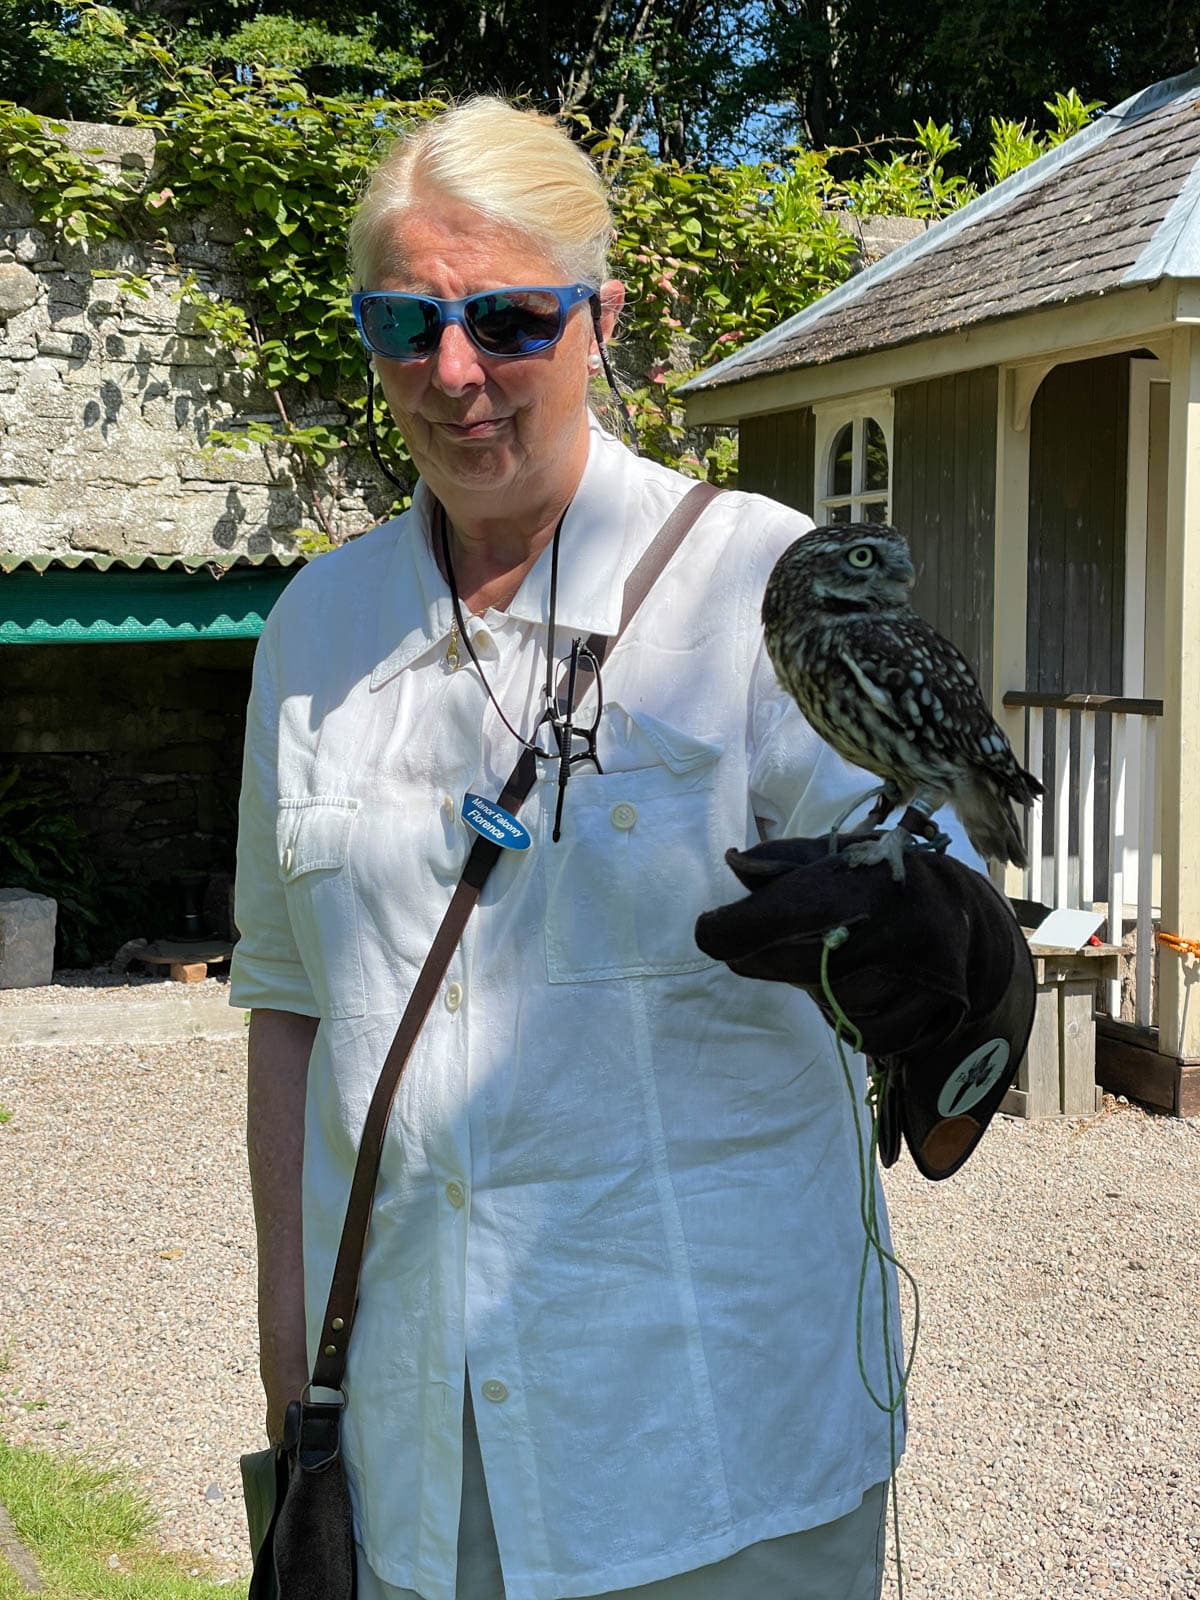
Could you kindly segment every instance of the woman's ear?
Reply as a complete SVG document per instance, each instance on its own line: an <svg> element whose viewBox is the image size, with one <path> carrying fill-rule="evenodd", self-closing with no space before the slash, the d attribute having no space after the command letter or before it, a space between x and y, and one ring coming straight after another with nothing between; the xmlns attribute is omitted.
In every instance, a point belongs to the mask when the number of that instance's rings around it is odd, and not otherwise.
<svg viewBox="0 0 1200 1600"><path fill-rule="evenodd" d="M600 327L606 344L612 337L625 301L625 287L619 280L612 279L605 282L600 288Z"/></svg>

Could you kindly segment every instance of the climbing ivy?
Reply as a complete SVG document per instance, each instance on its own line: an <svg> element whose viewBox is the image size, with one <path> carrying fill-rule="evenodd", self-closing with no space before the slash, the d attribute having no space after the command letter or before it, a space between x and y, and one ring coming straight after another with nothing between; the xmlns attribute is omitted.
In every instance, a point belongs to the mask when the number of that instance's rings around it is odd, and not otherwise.
<svg viewBox="0 0 1200 1600"><path fill-rule="evenodd" d="M213 431L209 444L222 447L280 443L294 455L320 503L321 476L334 452L364 444L364 360L350 316L345 251L346 223L367 175L392 136L440 109L439 102L313 95L288 68L244 68L233 78L176 59L151 35L129 31L121 45L131 60L151 60L165 84L158 108L148 113L131 97L120 110L124 120L154 129L158 149L153 187L105 175L62 143L63 128L9 103L0 103L0 157L6 177L21 190L38 221L77 246L115 237L156 238L169 253L173 227L200 214L232 220L232 256L247 288L244 305L221 301L181 271L179 288L198 330L221 346L274 403L278 420ZM686 377L793 315L846 278L856 258L856 220L881 213L937 218L973 197L975 189L944 166L957 146L948 129L930 123L882 148L856 151L858 177L835 180L830 161L844 165L848 152L795 150L785 165L762 163L699 170L656 160L636 144L580 122L575 129L611 179L615 213L614 268L629 292L619 354L644 451L695 475L725 481L737 471L733 437L689 434L673 394ZM1085 123L1094 109L1072 92L1048 105L1053 127L1048 134L1001 122L993 128L993 173L1002 177ZM298 396L336 402L341 421L301 427L291 416ZM402 472L408 455L396 430L380 415L382 445Z"/></svg>
<svg viewBox="0 0 1200 1600"><path fill-rule="evenodd" d="M64 141L67 125L44 119L9 102L0 102L0 149L4 179L23 194L38 222L58 230L69 245L131 233L136 225L132 219L140 200L140 184L133 176L112 178L102 174L93 160L68 148Z"/></svg>

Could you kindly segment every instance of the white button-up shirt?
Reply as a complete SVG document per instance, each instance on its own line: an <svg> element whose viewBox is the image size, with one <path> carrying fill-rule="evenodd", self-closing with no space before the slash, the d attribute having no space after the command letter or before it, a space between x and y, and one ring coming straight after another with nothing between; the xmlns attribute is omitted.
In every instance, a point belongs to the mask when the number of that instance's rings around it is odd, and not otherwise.
<svg viewBox="0 0 1200 1600"><path fill-rule="evenodd" d="M722 854L776 832L822 832L847 799L871 784L823 745L780 689L761 647L760 600L774 560L811 523L768 499L731 491L707 508L604 666L599 773L577 766L568 783L560 842L551 842L558 764L547 760L521 813L535 844L500 857L399 1085L380 1175L349 1362L345 1449L359 1542L383 1579L434 1600L454 1600L465 1369L469 1373L506 1591L511 1600L554 1600L630 1587L720 1560L746 1545L839 1518L890 1471L889 1422L867 1396L856 1357L856 1298L863 1247L855 1116L826 1025L802 991L735 977L694 945L696 915L741 893ZM459 806L466 791L496 798L518 755L462 645L458 670L447 657L453 606L430 549L430 497L419 487L410 511L302 570L271 612L256 658L242 797L232 1003L320 1017L309 1073L304 1171L304 1250L310 1355L317 1340L364 1114L393 1032L471 845ZM556 642L617 629L625 578L690 481L641 459L593 426L588 467L562 529ZM543 702L550 558L547 548L506 610L467 620L489 683L513 726L531 735ZM870 1269L863 1318L865 1356L876 1393L887 1393L878 1271Z"/></svg>

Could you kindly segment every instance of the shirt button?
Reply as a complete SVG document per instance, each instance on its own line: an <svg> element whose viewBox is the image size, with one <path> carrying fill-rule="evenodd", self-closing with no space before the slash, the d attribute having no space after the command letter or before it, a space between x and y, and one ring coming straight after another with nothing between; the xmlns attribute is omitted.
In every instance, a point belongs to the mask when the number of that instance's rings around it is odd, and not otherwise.
<svg viewBox="0 0 1200 1600"><path fill-rule="evenodd" d="M504 1383L495 1379L488 1379L482 1385L482 1392L484 1397L491 1402L499 1404L508 1397L508 1390Z"/></svg>
<svg viewBox="0 0 1200 1600"><path fill-rule="evenodd" d="M623 831L631 829L635 825L637 818L636 807L626 802L620 802L613 807L610 815L613 826Z"/></svg>
<svg viewBox="0 0 1200 1600"><path fill-rule="evenodd" d="M294 860L294 852L293 847L289 846L284 849L282 860L283 871L288 872L291 870Z"/></svg>
<svg viewBox="0 0 1200 1600"><path fill-rule="evenodd" d="M485 628L481 628L476 631L472 637L472 642L477 650L485 650L490 646L492 642L490 633Z"/></svg>
<svg viewBox="0 0 1200 1600"><path fill-rule="evenodd" d="M464 1187L456 1181L452 1181L446 1185L445 1192L450 1204L457 1209L462 1208L466 1197Z"/></svg>
<svg viewBox="0 0 1200 1600"><path fill-rule="evenodd" d="M462 985L457 982L452 982L447 987L445 994L445 1005L449 1011L456 1012L461 1005L463 997Z"/></svg>

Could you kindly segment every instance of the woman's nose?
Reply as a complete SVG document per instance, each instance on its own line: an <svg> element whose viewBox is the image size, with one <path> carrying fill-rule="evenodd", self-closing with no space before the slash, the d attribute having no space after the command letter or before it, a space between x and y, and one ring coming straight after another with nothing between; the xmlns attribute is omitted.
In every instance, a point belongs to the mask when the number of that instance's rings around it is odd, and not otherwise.
<svg viewBox="0 0 1200 1600"><path fill-rule="evenodd" d="M481 386L486 377L480 361L480 354L462 326L455 321L444 324L434 359L434 382L448 394L460 393L467 388Z"/></svg>

